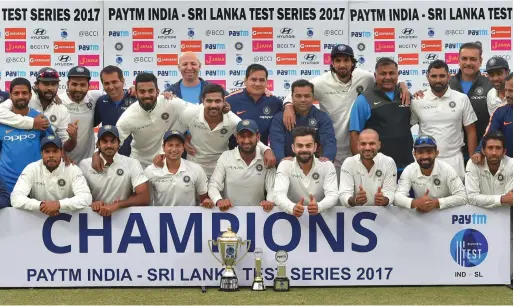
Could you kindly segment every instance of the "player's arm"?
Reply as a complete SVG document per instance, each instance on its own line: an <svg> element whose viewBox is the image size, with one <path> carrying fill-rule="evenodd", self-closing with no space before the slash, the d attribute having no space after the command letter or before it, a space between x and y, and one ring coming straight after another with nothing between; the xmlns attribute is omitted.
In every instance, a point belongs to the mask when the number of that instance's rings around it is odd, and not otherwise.
<svg viewBox="0 0 514 306"><path fill-rule="evenodd" d="M398 185L396 191L394 195L394 205L400 207L411 209L412 205L411 204L414 199L409 197L409 193L412 187L411 178L410 180L411 174L411 169L413 168L408 166L403 172L399 180Z"/></svg>
<svg viewBox="0 0 514 306"><path fill-rule="evenodd" d="M0 124L2 124L16 128L21 129L27 130L34 129L39 129L41 128L34 125L36 119L28 116L25 116L13 113L11 110L13 105L10 99L0 103Z"/></svg>
<svg viewBox="0 0 514 306"><path fill-rule="evenodd" d="M351 151L352 155L358 154L358 141L360 132L364 129L367 122L371 115L371 109L366 99L363 95L359 95L353 105L351 110L349 127L350 135Z"/></svg>
<svg viewBox="0 0 514 306"><path fill-rule="evenodd" d="M269 133L270 145L272 150L276 157L277 163L280 163L285 156L286 135L287 131L283 123L283 116L280 116L281 113L279 111L273 118L271 122Z"/></svg>
<svg viewBox="0 0 514 306"><path fill-rule="evenodd" d="M41 202L35 199L29 198L30 193L34 182L37 171L37 164L32 163L28 165L23 171L19 177L15 185L11 194L10 199L12 207L20 209L35 211L39 211Z"/></svg>
<svg viewBox="0 0 514 306"><path fill-rule="evenodd" d="M338 195L337 176L334 164L329 162L323 164L327 172L324 179L323 186L324 194L324 198L318 204L318 213L322 213L335 206L339 199Z"/></svg>
<svg viewBox="0 0 514 306"><path fill-rule="evenodd" d="M72 172L72 189L74 196L70 198L66 198L59 201L60 205L60 209L67 210L79 210L88 207L92 204L92 195L88 185L85 178L83 174L77 166L71 166L68 170Z"/></svg>
<svg viewBox="0 0 514 306"><path fill-rule="evenodd" d="M153 192L157 192L153 186L152 180L154 176L151 170L156 166L152 165L149 165L144 171L144 176L148 179L147 183L147 187L149 191L149 205L152 206L158 206L157 197L155 193Z"/></svg>
<svg viewBox="0 0 514 306"><path fill-rule="evenodd" d="M269 168L271 169L266 169L265 185L266 195L266 200L272 202L274 202L274 188L276 173L276 168Z"/></svg>
<svg viewBox="0 0 514 306"><path fill-rule="evenodd" d="M384 196L384 197L388 198L389 201L388 206L392 206L394 202L395 190L396 192L397 186L397 167L393 159L388 164L384 176L384 180L382 184L382 189L381 189Z"/></svg>
<svg viewBox="0 0 514 306"><path fill-rule="evenodd" d="M354 166L351 158L346 158L343 163L341 167L340 179L339 192L339 199L342 205L346 207L352 207L352 204L355 191L355 185L352 172L352 166Z"/></svg>
<svg viewBox="0 0 514 306"><path fill-rule="evenodd" d="M468 199L466 193L466 189L460 178L456 172L453 168L449 168L448 171L447 187L451 194L450 196L438 199L439 203L439 208L442 209L464 205L466 205Z"/></svg>
<svg viewBox="0 0 514 306"><path fill-rule="evenodd" d="M296 204L289 199L288 198L288 192L290 183L289 176L290 167L292 166L292 161L284 161L279 164L277 171L275 179L274 192L274 196L275 204L281 208L285 212L292 215L293 214L293 210Z"/></svg>
<svg viewBox="0 0 514 306"><path fill-rule="evenodd" d="M466 132L467 141L468 145L468 153L471 157L476 150L473 149L477 147L477 136L475 122L477 121L477 117L470 102L468 97L466 95L463 100L463 104L464 110L463 108L462 124Z"/></svg>
<svg viewBox="0 0 514 306"><path fill-rule="evenodd" d="M479 207L489 208L501 206L501 195L484 195L480 193L480 180L479 167L474 164L471 159L469 160L466 167L465 184L468 200L470 205L481 206Z"/></svg>
<svg viewBox="0 0 514 306"><path fill-rule="evenodd" d="M337 150L335 133L333 124L330 118L326 112L320 111L319 135L323 154L323 158L324 156L333 162L335 159Z"/></svg>
<svg viewBox="0 0 514 306"><path fill-rule="evenodd" d="M218 159L216 166L210 178L208 185L208 195L215 205L216 205L218 201L223 199L221 193L224 189L224 185L226 173L226 158L229 151L225 151Z"/></svg>
<svg viewBox="0 0 514 306"><path fill-rule="evenodd" d="M501 127L503 123L502 117L503 113L503 107L498 107L493 113L491 117L488 125L485 131L484 135L478 135L482 137L491 132L496 131L501 131ZM482 142L480 137L480 140L478 144L478 146L475 151L481 153L482 149Z"/></svg>
<svg viewBox="0 0 514 306"><path fill-rule="evenodd" d="M198 167L198 177L195 183L195 186L196 192L199 196L200 201L200 205L206 208L212 208L215 204L210 198L208 192L208 179L206 174L202 167Z"/></svg>
<svg viewBox="0 0 514 306"><path fill-rule="evenodd" d="M132 172L131 177L131 185L136 186L134 189L135 193L130 196L125 200L117 202L118 208L123 208L135 206L148 206L150 202L150 196L149 191L148 180L145 175L140 163L139 162L135 162L130 166L134 169L126 170Z"/></svg>
<svg viewBox="0 0 514 306"><path fill-rule="evenodd" d="M65 111L62 112L63 116L57 128L57 134L63 143L63 148L65 152L71 152L75 148L77 144L78 122L74 122L73 125L75 127L69 127L71 123L71 117L67 109L63 105L62 107ZM68 130L70 128L75 129L74 132L69 133Z"/></svg>

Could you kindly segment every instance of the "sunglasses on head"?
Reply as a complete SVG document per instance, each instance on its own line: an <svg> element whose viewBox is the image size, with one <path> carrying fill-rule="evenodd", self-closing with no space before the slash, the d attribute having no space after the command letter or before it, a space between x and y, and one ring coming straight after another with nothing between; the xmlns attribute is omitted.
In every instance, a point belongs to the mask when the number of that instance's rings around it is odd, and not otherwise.
<svg viewBox="0 0 514 306"><path fill-rule="evenodd" d="M415 141L415 146L422 145L426 144L436 146L436 142L435 141L432 137L426 136L420 136L422 137L418 137Z"/></svg>
<svg viewBox="0 0 514 306"><path fill-rule="evenodd" d="M59 79L59 73L56 71L44 71L39 74L39 78L55 78Z"/></svg>

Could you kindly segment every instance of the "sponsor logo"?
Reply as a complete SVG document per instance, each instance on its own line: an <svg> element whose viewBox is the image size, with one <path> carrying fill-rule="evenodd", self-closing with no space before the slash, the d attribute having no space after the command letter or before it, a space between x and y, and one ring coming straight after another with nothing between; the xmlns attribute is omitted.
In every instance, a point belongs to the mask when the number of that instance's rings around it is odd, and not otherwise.
<svg viewBox="0 0 514 306"><path fill-rule="evenodd" d="M491 40L491 50L495 50L495 51L499 50L504 51L510 51L512 47L511 46L511 40Z"/></svg>
<svg viewBox="0 0 514 306"><path fill-rule="evenodd" d="M225 31L223 30L206 30L205 33L206 36L223 36L225 35Z"/></svg>
<svg viewBox="0 0 514 306"><path fill-rule="evenodd" d="M205 70L205 75L208 76L224 76L226 75L226 71L224 70Z"/></svg>
<svg viewBox="0 0 514 306"><path fill-rule="evenodd" d="M242 64L244 60L242 55L240 54L236 54L236 63L238 64Z"/></svg>
<svg viewBox="0 0 514 306"><path fill-rule="evenodd" d="M313 28L307 28L306 33L306 34L308 38L312 38L314 35L314 33Z"/></svg>
<svg viewBox="0 0 514 306"><path fill-rule="evenodd" d="M226 65L226 54L205 54L205 64L208 65Z"/></svg>
<svg viewBox="0 0 514 306"><path fill-rule="evenodd" d="M332 63L331 54L329 53L324 53L323 59L324 63L324 65L330 65Z"/></svg>
<svg viewBox="0 0 514 306"><path fill-rule="evenodd" d="M159 49L168 49L166 50L172 49L176 49L177 45L172 44L168 44L162 45L163 44L158 44L157 47Z"/></svg>
<svg viewBox="0 0 514 306"><path fill-rule="evenodd" d="M511 59L511 55L507 54L499 54L495 55L492 56L496 57L500 57L503 58L507 60L510 60Z"/></svg>
<svg viewBox="0 0 514 306"><path fill-rule="evenodd" d="M22 135L18 135L8 136L9 135L4 136L3 140L6 141L13 141L11 142L18 141L23 141L27 139L35 139L36 137L36 135L34 134L26 134Z"/></svg>
<svg viewBox="0 0 514 306"><path fill-rule="evenodd" d="M418 65L419 63L419 54L417 53L413 53L411 54L399 54L398 57L398 64L401 65Z"/></svg>
<svg viewBox="0 0 514 306"><path fill-rule="evenodd" d="M26 77L26 72L24 71L5 71L5 76L8 77Z"/></svg>
<svg viewBox="0 0 514 306"><path fill-rule="evenodd" d="M324 35L327 36L342 36L344 35L344 31L341 29L328 29L324 31Z"/></svg>
<svg viewBox="0 0 514 306"><path fill-rule="evenodd" d="M153 41L133 41L133 52L153 52L154 50L154 46Z"/></svg>
<svg viewBox="0 0 514 306"><path fill-rule="evenodd" d="M78 65L87 67L90 66L100 66L100 56L98 55L79 55L78 58Z"/></svg>
<svg viewBox="0 0 514 306"><path fill-rule="evenodd" d="M296 47L296 44L290 44L292 43L286 44L278 43L277 45L276 43L276 48L279 49L292 49Z"/></svg>
<svg viewBox="0 0 514 306"><path fill-rule="evenodd" d="M295 53L277 53L276 56L276 64L279 65L297 65L297 54Z"/></svg>
<svg viewBox="0 0 514 306"><path fill-rule="evenodd" d="M459 62L459 53L445 53L445 62L448 64L458 64Z"/></svg>
<svg viewBox="0 0 514 306"><path fill-rule="evenodd" d="M243 43L241 42L236 42L234 45L234 47L236 50L241 51L244 47Z"/></svg>
<svg viewBox="0 0 514 306"><path fill-rule="evenodd" d="M152 56L137 56L133 58L134 63L153 63L154 61L154 57Z"/></svg>
<svg viewBox="0 0 514 306"><path fill-rule="evenodd" d="M190 39L194 38L195 35L194 28L188 28L187 34L189 38L192 38Z"/></svg>
<svg viewBox="0 0 514 306"><path fill-rule="evenodd" d="M157 54L157 65L160 66L178 65L178 54Z"/></svg>
<svg viewBox="0 0 514 306"><path fill-rule="evenodd" d="M488 34L488 30L482 29L478 29L480 30L468 30L468 35L475 36L487 36Z"/></svg>
<svg viewBox="0 0 514 306"><path fill-rule="evenodd" d="M271 40L265 40L261 41L252 41L252 51L255 52L272 52L273 50L273 41Z"/></svg>
<svg viewBox="0 0 514 306"><path fill-rule="evenodd" d="M424 58L426 59L423 62L423 64L429 64L438 59L439 58L438 54L434 53L427 53Z"/></svg>
<svg viewBox="0 0 514 306"><path fill-rule="evenodd" d="M60 31L61 38L65 40L67 38L68 34L67 29L61 29L61 33Z"/></svg>
<svg viewBox="0 0 514 306"><path fill-rule="evenodd" d="M475 267L481 264L486 259L488 252L488 243L486 238L480 231L473 229L464 229L455 234L450 243L450 252L453 259L457 264L463 267Z"/></svg>
<svg viewBox="0 0 514 306"><path fill-rule="evenodd" d="M365 38L371 38L371 32L351 32L350 35L350 37Z"/></svg>
<svg viewBox="0 0 514 306"><path fill-rule="evenodd" d="M50 46L48 45L30 45L29 48L31 50L50 50Z"/></svg>
<svg viewBox="0 0 514 306"><path fill-rule="evenodd" d="M189 52L187 51L196 52L202 52L202 41L200 40L182 40L181 43L181 52Z"/></svg>
<svg viewBox="0 0 514 306"><path fill-rule="evenodd" d="M271 27L252 27L252 39L273 39L273 28Z"/></svg>
<svg viewBox="0 0 514 306"><path fill-rule="evenodd" d="M79 31L79 37L95 37L99 36L99 32L97 31L88 31L83 30Z"/></svg>
<svg viewBox="0 0 514 306"><path fill-rule="evenodd" d="M269 55L270 56L264 56L260 55L260 56L257 55L253 57L253 61L254 63L267 62L272 62L273 60L273 56Z"/></svg>
<svg viewBox="0 0 514 306"><path fill-rule="evenodd" d="M75 53L75 42L69 41L58 41L54 42L54 53Z"/></svg>
<svg viewBox="0 0 514 306"><path fill-rule="evenodd" d="M47 33L46 29L40 28L36 28L38 29L34 29L32 33L34 34L30 37L30 38L34 40L44 40L49 39L49 35L48 37Z"/></svg>
<svg viewBox="0 0 514 306"><path fill-rule="evenodd" d="M358 65L364 65L366 61L364 56L363 55L359 55L355 58L357 59Z"/></svg>
<svg viewBox="0 0 514 306"><path fill-rule="evenodd" d="M8 53L25 53L26 51L26 42L24 41L5 41L5 52Z"/></svg>
<svg viewBox="0 0 514 306"><path fill-rule="evenodd" d="M30 54L29 57L29 66L51 66L51 55L47 54Z"/></svg>
<svg viewBox="0 0 514 306"><path fill-rule="evenodd" d="M445 35L447 36L464 35L465 33L466 32L462 29L447 29L449 30L445 30Z"/></svg>
<svg viewBox="0 0 514 306"><path fill-rule="evenodd" d="M238 31L230 31L228 32L228 36L241 37L245 37L249 36L249 31L245 30L240 30Z"/></svg>
<svg viewBox="0 0 514 306"><path fill-rule="evenodd" d="M81 51L99 51L100 49L99 45L78 45L78 50Z"/></svg>
<svg viewBox="0 0 514 306"><path fill-rule="evenodd" d="M375 28L374 31L374 39L395 39L395 29L393 28Z"/></svg>
<svg viewBox="0 0 514 306"><path fill-rule="evenodd" d="M375 52L395 52L395 42L393 41L376 41L374 42Z"/></svg>
<svg viewBox="0 0 514 306"><path fill-rule="evenodd" d="M434 28L428 28L428 29L427 33L430 38L434 37L435 36L435 32Z"/></svg>
<svg viewBox="0 0 514 306"><path fill-rule="evenodd" d="M176 35L173 34L175 33L174 30L171 28L162 28L160 31L160 35L156 38L161 39L176 39Z"/></svg>
<svg viewBox="0 0 514 306"><path fill-rule="evenodd" d="M321 70L300 70L300 75L309 76L319 76L321 72L319 71Z"/></svg>
<svg viewBox="0 0 514 306"><path fill-rule="evenodd" d="M274 89L274 80L268 80L267 83L267 87L266 87L269 91L273 91Z"/></svg>
<svg viewBox="0 0 514 306"><path fill-rule="evenodd" d="M410 28L404 28L403 30L402 28L401 35L398 37L401 39L414 39L418 37L415 33L414 29Z"/></svg>
<svg viewBox="0 0 514 306"><path fill-rule="evenodd" d="M416 44L400 44L398 45L399 49L416 49L418 45Z"/></svg>
<svg viewBox="0 0 514 306"><path fill-rule="evenodd" d="M418 70L414 69L400 69L398 72L399 75L407 75L414 76L418 75Z"/></svg>
<svg viewBox="0 0 514 306"><path fill-rule="evenodd" d="M65 67L68 66L74 66L74 64L70 55L62 55L58 56L58 62L54 64L57 66Z"/></svg>
<svg viewBox="0 0 514 306"><path fill-rule="evenodd" d="M232 76L245 76L246 72L246 70L229 70L229 75Z"/></svg>
<svg viewBox="0 0 514 306"><path fill-rule="evenodd" d="M446 50L451 50L460 49L460 47L461 47L463 43L445 43L445 45L444 46Z"/></svg>
<svg viewBox="0 0 514 306"><path fill-rule="evenodd" d="M422 40L421 49L422 52L433 52L442 51L442 40Z"/></svg>
<svg viewBox="0 0 514 306"><path fill-rule="evenodd" d="M225 50L225 44L217 43L213 43L211 44L205 44L204 46L205 50Z"/></svg>
<svg viewBox="0 0 514 306"><path fill-rule="evenodd" d="M319 64L318 56L316 54L310 53L306 53L308 54L304 54L303 58L303 62L302 60L301 64Z"/></svg>
<svg viewBox="0 0 514 306"><path fill-rule="evenodd" d="M287 75L291 76L295 76L297 75L296 70L292 69L287 70L285 69L280 69L276 71L276 75L282 75L287 76Z"/></svg>
<svg viewBox="0 0 514 306"><path fill-rule="evenodd" d="M108 34L109 37L128 37L130 36L130 32L128 31L109 31Z"/></svg>
<svg viewBox="0 0 514 306"><path fill-rule="evenodd" d="M512 32L512 28L509 26L492 26L491 29L491 38L511 38Z"/></svg>
<svg viewBox="0 0 514 306"><path fill-rule="evenodd" d="M300 52L320 52L321 50L321 41L317 40L301 40L300 43Z"/></svg>
<svg viewBox="0 0 514 306"><path fill-rule="evenodd" d="M285 27L280 30L278 36L277 34L277 38L283 38L281 39L288 38L295 38L295 35L293 33L293 29L288 27Z"/></svg>
<svg viewBox="0 0 514 306"><path fill-rule="evenodd" d="M483 214L478 214L472 213L474 214L466 215L452 215L452 224L487 224L487 216Z"/></svg>
<svg viewBox="0 0 514 306"><path fill-rule="evenodd" d="M5 28L5 31L4 38L7 40L21 39L25 40L26 38L26 28Z"/></svg>
<svg viewBox="0 0 514 306"><path fill-rule="evenodd" d="M99 81L90 81L89 85L89 89L92 90L98 90L100 89L100 85Z"/></svg>
<svg viewBox="0 0 514 306"><path fill-rule="evenodd" d="M175 70L158 70L157 72L157 76L161 76L172 77L178 76L178 72Z"/></svg>
<svg viewBox="0 0 514 306"><path fill-rule="evenodd" d="M5 63L25 63L26 61L26 57L24 56L10 56L5 58Z"/></svg>
<svg viewBox="0 0 514 306"><path fill-rule="evenodd" d="M221 86L226 90L226 80L207 80L211 83L217 84Z"/></svg>
<svg viewBox="0 0 514 306"><path fill-rule="evenodd" d="M132 38L135 39L153 39L154 37L154 35L153 28L132 28Z"/></svg>

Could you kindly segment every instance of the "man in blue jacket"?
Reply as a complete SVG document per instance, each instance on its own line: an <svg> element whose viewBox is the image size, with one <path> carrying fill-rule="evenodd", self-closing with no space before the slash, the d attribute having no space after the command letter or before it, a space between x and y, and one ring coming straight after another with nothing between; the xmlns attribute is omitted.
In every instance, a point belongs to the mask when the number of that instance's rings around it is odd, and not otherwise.
<svg viewBox="0 0 514 306"><path fill-rule="evenodd" d="M11 207L10 202L10 194L2 178L0 178L0 208Z"/></svg>
<svg viewBox="0 0 514 306"><path fill-rule="evenodd" d="M292 83L292 101L296 116L296 125L314 128L317 132L316 142L320 144L321 152L319 152L319 160L324 161L334 161L336 154L336 139L333 124L328 114L313 106L314 98L314 85L306 80L300 79ZM278 162L287 157L293 157L292 145L293 141L292 132L288 131L283 122L283 112L279 111L272 119L270 130L270 135L271 147Z"/></svg>

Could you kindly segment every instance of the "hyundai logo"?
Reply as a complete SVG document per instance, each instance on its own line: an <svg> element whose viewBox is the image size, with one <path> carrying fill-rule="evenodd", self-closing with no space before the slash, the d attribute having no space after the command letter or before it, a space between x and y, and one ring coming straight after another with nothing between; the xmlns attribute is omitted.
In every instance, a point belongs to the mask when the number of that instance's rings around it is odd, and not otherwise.
<svg viewBox="0 0 514 306"><path fill-rule="evenodd" d="M161 34L164 35L172 35L174 32L174 30L170 28L165 28L161 29Z"/></svg>
<svg viewBox="0 0 514 306"><path fill-rule="evenodd" d="M316 60L317 56L314 54L306 54L304 57L304 59L308 61L312 61Z"/></svg>
<svg viewBox="0 0 514 306"><path fill-rule="evenodd" d="M37 28L39 29L35 29L33 32L34 36L35 35L41 36L46 34L46 30L41 28Z"/></svg>
<svg viewBox="0 0 514 306"><path fill-rule="evenodd" d="M292 34L293 30L290 28L282 28L280 32L282 34L289 35L287 34Z"/></svg>
<svg viewBox="0 0 514 306"><path fill-rule="evenodd" d="M244 83L242 80L236 80L238 81L234 81L233 84L234 87L243 87Z"/></svg>
<svg viewBox="0 0 514 306"><path fill-rule="evenodd" d="M428 60L436 60L438 59L438 55L434 53L430 53L426 54L425 58Z"/></svg>
<svg viewBox="0 0 514 306"><path fill-rule="evenodd" d="M61 62L67 62L71 61L71 57L68 55L62 55L58 57L58 60Z"/></svg>
<svg viewBox="0 0 514 306"><path fill-rule="evenodd" d="M402 30L402 34L407 35L412 35L414 32L415 31L411 28L405 28Z"/></svg>

